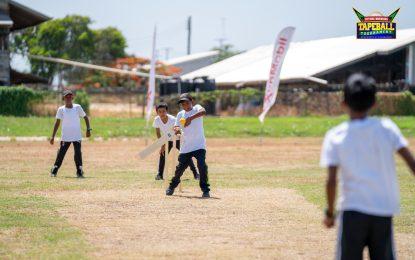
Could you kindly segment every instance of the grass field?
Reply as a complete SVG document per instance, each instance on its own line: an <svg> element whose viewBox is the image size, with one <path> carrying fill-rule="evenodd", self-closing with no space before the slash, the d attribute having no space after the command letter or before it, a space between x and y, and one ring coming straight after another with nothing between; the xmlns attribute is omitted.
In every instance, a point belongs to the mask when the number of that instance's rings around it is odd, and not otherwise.
<svg viewBox="0 0 415 260"><path fill-rule="evenodd" d="M228 117L224 118L214 117L207 117L205 120L205 131L207 137L253 137L261 135L267 137L314 137L323 136L328 129L347 119L346 117L273 117L267 118L263 128L256 117ZM91 122L93 129L93 136L106 138L113 137L137 137L144 136L146 133L144 120L140 118L92 118ZM53 126L54 118L49 117L37 117L21 118L0 116L0 136L50 136ZM415 117L391 117L401 129L404 135L410 137L415 137ZM152 131L150 135L155 135Z"/></svg>
<svg viewBox="0 0 415 260"><path fill-rule="evenodd" d="M148 160L140 161L135 154L144 147L144 141L140 140L92 142L85 142L83 149L86 178L82 180L76 179L72 158L72 148L68 153L58 177L48 178L48 171L55 157L57 146L51 146L44 142L0 142L0 236L0 258L55 258L70 259L111 258L242 258L313 259L332 259L334 252L335 231L324 229L321 223L324 204L324 185L325 173L318 165L321 138L265 138L260 146L257 138L208 139L208 161L213 199L200 200L200 191L190 172L185 173L183 184L184 192L172 197L164 197L165 183L153 181L158 156L152 155ZM402 214L395 218L395 225L398 255L402 259L415 259L415 181L399 158L398 171L401 190ZM415 149L415 139L411 139L411 147ZM208 124L221 119L208 119ZM47 122L51 119L30 119Z"/></svg>

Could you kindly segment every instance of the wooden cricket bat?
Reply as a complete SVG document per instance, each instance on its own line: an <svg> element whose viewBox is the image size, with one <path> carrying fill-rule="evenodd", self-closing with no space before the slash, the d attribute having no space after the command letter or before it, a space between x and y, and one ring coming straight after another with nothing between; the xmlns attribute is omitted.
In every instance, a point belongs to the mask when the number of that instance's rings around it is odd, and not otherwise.
<svg viewBox="0 0 415 260"><path fill-rule="evenodd" d="M174 135L174 132L172 131L168 133L164 135L163 135L158 139L154 142L148 146L143 150L139 152L139 157L142 159L144 159L152 153L159 149L163 144L167 143L170 138Z"/></svg>

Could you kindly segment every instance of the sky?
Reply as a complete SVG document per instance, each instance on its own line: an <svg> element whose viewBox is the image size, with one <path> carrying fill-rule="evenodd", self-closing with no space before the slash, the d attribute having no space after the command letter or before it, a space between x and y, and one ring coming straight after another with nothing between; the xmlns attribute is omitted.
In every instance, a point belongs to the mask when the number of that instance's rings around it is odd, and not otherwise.
<svg viewBox="0 0 415 260"><path fill-rule="evenodd" d="M225 43L234 45L235 50L247 50L262 45L272 44L279 31L286 26L295 26L296 30L293 41L300 41L350 35L355 35L357 18L352 9L352 6L365 15L377 10L387 16L399 7L402 8L395 19L398 29L410 28L415 27L415 0L357 0L351 1L341 0L206 0L81 0L15 0L53 18L59 18L71 14L79 14L91 17L93 21L92 28L100 28L111 26L118 28L126 37L128 46L127 53L142 56L149 57L151 52L151 37L153 29L156 23L158 28L157 47L160 59L165 59L167 54L165 49L169 48L168 58L186 55L186 21L188 16L192 16L192 53L207 51L219 44L218 39L225 38Z"/></svg>

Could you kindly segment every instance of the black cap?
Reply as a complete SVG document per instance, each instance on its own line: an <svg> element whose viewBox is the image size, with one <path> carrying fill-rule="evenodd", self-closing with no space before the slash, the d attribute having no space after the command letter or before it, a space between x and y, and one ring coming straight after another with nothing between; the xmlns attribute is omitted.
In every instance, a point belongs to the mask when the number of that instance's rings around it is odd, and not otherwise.
<svg viewBox="0 0 415 260"><path fill-rule="evenodd" d="M64 90L62 96L65 97L67 95L73 95L73 92L70 90Z"/></svg>
<svg viewBox="0 0 415 260"><path fill-rule="evenodd" d="M189 94L188 93L184 93L180 95L178 103L180 104L181 102L186 101L187 101L191 102L191 98Z"/></svg>

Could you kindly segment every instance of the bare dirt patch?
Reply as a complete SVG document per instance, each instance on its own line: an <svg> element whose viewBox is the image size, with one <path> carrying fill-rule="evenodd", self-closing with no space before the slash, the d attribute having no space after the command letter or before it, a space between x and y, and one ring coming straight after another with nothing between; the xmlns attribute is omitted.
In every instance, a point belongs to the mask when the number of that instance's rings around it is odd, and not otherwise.
<svg viewBox="0 0 415 260"><path fill-rule="evenodd" d="M184 193L176 193L177 196L167 197L163 194L165 185L152 180L156 169L157 157L156 153L143 162L137 158L137 154L144 146L144 140L135 140L92 142L83 142L84 164L88 179L74 180L73 152L71 147L57 179L48 178L47 173L55 158L57 146L52 147L45 142L0 142L0 167L7 177L2 179L2 185L17 194L22 193L41 195L59 204L58 213L82 232L90 245L89 256L93 258L261 258L288 259L333 259L335 243L335 230L326 231L321 224L322 210L307 200L296 190L266 185L260 181L254 188L249 183L240 188L225 188L220 185L234 182L240 172L253 173L243 177L258 181L257 174L274 170L296 172L315 169L321 145L321 138L291 138L258 140L260 139L209 139L207 159L212 182L219 178L223 181L213 186L212 199L200 199L201 192L191 179L184 184ZM399 256L404 259L415 258L414 233L397 233L396 237ZM307 180L313 181L315 176L306 176Z"/></svg>
<svg viewBox="0 0 415 260"><path fill-rule="evenodd" d="M196 190L188 190L171 197L166 197L161 190L132 190L84 191L62 192L53 196L68 205L59 211L73 224L86 232L88 241L98 249L91 254L95 257L118 258L150 257L221 258L265 258L294 259L298 258L321 259L323 255L329 258L334 254L333 231L328 232L321 227L321 215L317 207L308 202L294 191L286 189L235 189L217 190L212 199L200 199L200 192Z"/></svg>

